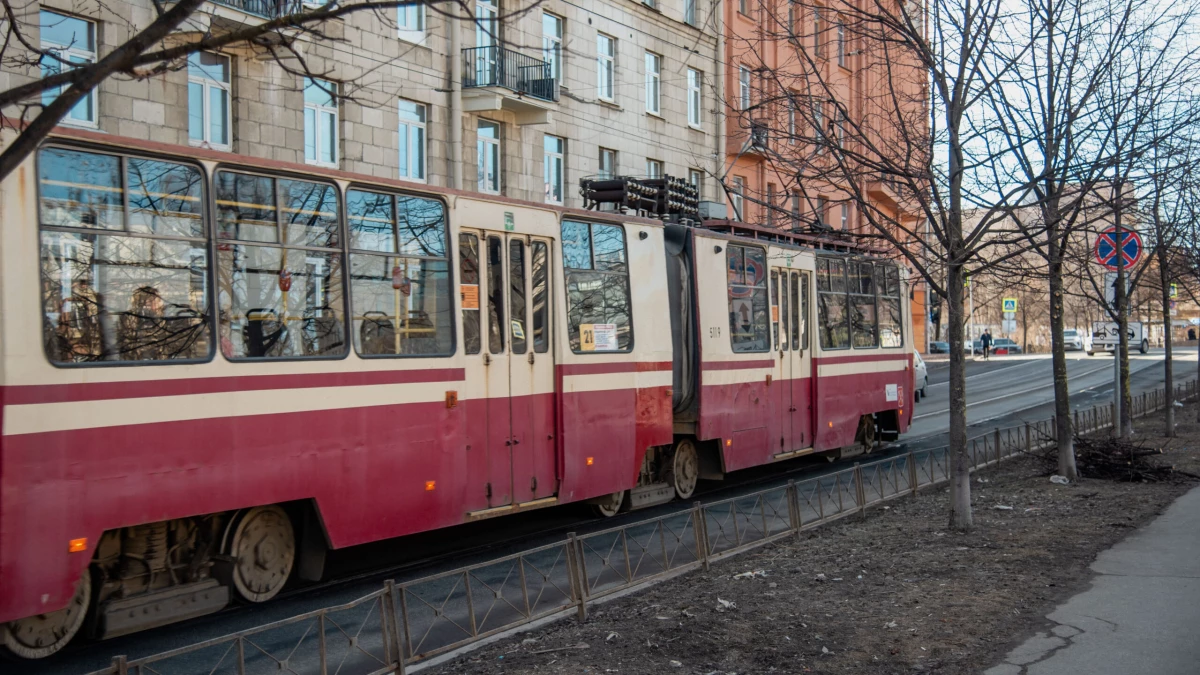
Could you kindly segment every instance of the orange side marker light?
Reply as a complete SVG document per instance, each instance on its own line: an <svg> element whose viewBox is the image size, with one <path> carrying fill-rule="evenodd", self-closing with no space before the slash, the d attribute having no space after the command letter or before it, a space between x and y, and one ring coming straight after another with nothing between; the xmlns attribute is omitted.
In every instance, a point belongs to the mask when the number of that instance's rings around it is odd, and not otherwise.
<svg viewBox="0 0 1200 675"><path fill-rule="evenodd" d="M85 552L87 549L87 537L83 538L79 538L70 540L68 546L68 553Z"/></svg>
<svg viewBox="0 0 1200 675"><path fill-rule="evenodd" d="M831 428L833 427L832 421L829 421L828 423L828 427Z"/></svg>
<svg viewBox="0 0 1200 675"><path fill-rule="evenodd" d="M726 439L725 444L728 447L732 445L732 439Z"/></svg>
<svg viewBox="0 0 1200 675"><path fill-rule="evenodd" d="M592 457L587 457L586 460L586 466L592 466L594 463L594 458Z"/></svg>
<svg viewBox="0 0 1200 675"><path fill-rule="evenodd" d="M436 486L436 481L425 481L425 491L434 491Z"/></svg>

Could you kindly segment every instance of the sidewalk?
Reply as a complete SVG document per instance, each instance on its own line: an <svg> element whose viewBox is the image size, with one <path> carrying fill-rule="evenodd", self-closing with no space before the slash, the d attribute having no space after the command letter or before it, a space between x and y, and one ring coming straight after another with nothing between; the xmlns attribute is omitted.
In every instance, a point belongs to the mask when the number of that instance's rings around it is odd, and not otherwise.
<svg viewBox="0 0 1200 675"><path fill-rule="evenodd" d="M1010 652L1003 663L987 671L984 675L1105 675L1109 674L1196 675L1200 670L1200 642L1197 638L1197 628L1200 624L1200 488L1195 488L1178 499L1165 513L1112 548L1100 554L1091 568L1097 575L1090 589L1071 598L1046 617L1057 625L1049 632L1041 632Z"/></svg>

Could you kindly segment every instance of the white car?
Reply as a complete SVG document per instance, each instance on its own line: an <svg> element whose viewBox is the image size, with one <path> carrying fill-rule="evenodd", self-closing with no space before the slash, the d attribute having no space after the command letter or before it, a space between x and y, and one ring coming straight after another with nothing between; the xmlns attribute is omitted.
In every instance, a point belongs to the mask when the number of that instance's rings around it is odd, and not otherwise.
<svg viewBox="0 0 1200 675"><path fill-rule="evenodd" d="M1076 329L1065 329L1063 332L1065 350L1072 351L1091 351L1091 337Z"/></svg>
<svg viewBox="0 0 1200 675"><path fill-rule="evenodd" d="M919 353L914 352L913 370L914 376L913 384L914 398L915 403L926 396L926 390L928 383L927 367Z"/></svg>

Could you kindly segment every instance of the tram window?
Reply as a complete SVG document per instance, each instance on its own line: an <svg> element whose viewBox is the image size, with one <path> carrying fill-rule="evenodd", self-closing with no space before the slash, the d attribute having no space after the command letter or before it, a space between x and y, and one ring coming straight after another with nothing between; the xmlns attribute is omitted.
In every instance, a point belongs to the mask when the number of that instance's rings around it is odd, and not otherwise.
<svg viewBox="0 0 1200 675"><path fill-rule="evenodd" d="M363 356L443 356L453 354L453 334L449 263L445 253L445 209L440 201L350 188L346 194L350 249L350 272L352 331L357 352ZM476 290L478 283L476 242L474 264L469 269L464 261L462 272L474 271ZM325 237L320 227L309 227L305 237ZM464 330L470 348L468 312L464 303ZM478 353L478 305L476 301L475 349Z"/></svg>
<svg viewBox="0 0 1200 675"><path fill-rule="evenodd" d="M879 325L880 341L884 348L903 347L902 296L899 280L898 266L889 264L876 265L876 276L879 295Z"/></svg>
<svg viewBox="0 0 1200 675"><path fill-rule="evenodd" d="M548 318L549 304L548 259L548 248L544 242L537 241L532 244L531 278L532 282L532 323L534 351L538 353L544 353L548 351L549 345L549 323Z"/></svg>
<svg viewBox="0 0 1200 675"><path fill-rule="evenodd" d="M562 239L568 310L568 339L572 350L577 353L594 352L621 352L631 350L633 336L628 268L626 260L624 231L620 226L568 221L562 223Z"/></svg>
<svg viewBox="0 0 1200 675"><path fill-rule="evenodd" d="M770 308L774 349L779 350L779 340L780 326L779 322L780 314L780 301L778 271L770 271Z"/></svg>
<svg viewBox="0 0 1200 675"><path fill-rule="evenodd" d="M800 350L800 325L802 320L808 317L801 318L799 296L799 283L800 275L795 272L791 273L790 295L791 313L790 335L792 350Z"/></svg>
<svg viewBox="0 0 1200 675"><path fill-rule="evenodd" d="M468 234L459 234L460 262L460 297L463 325L465 354L479 354L481 345L479 298L480 283L478 237Z"/></svg>
<svg viewBox="0 0 1200 675"><path fill-rule="evenodd" d="M203 228L203 177L198 169L184 164L46 147L38 155L40 204L43 334L47 357L57 364L199 360L210 355L207 276L208 258Z"/></svg>
<svg viewBox="0 0 1200 675"><path fill-rule="evenodd" d="M821 347L826 350L845 349L850 347L850 329L847 305L848 297L846 290L846 268L845 261L827 258L817 258L817 285L819 330Z"/></svg>
<svg viewBox="0 0 1200 675"><path fill-rule="evenodd" d="M801 333L800 338L800 348L806 350L810 348L810 341L808 327L808 320L810 317L810 277L806 272L800 275L801 288L800 286L801 311L800 318Z"/></svg>
<svg viewBox="0 0 1200 675"><path fill-rule="evenodd" d="M488 307L488 322L489 352L493 354L504 353L504 304L503 295L504 291L503 276L503 249L501 239L497 237L488 237L487 242Z"/></svg>
<svg viewBox="0 0 1200 675"><path fill-rule="evenodd" d="M218 171L213 182L218 213L218 235L223 239L218 248L218 285L222 352L230 359L336 357L346 353L341 252L337 232L339 206L336 188L327 184ZM364 261L356 260L351 262L361 276Z"/></svg>
<svg viewBox="0 0 1200 675"><path fill-rule="evenodd" d="M867 262L851 262L848 267L849 272L851 321L854 349L878 348L877 317L874 266Z"/></svg>
<svg viewBox="0 0 1200 675"><path fill-rule="evenodd" d="M509 265L510 291L509 291L511 322L510 332L512 353L517 354L526 354L527 346L526 330L528 325L526 319L525 257L525 243L515 239L509 241Z"/></svg>
<svg viewBox="0 0 1200 675"><path fill-rule="evenodd" d="M788 275L788 271L780 271L780 292L779 296L780 304L780 326L778 340L782 351L789 351L789 337L788 328L790 317L790 312Z"/></svg>
<svg viewBox="0 0 1200 675"><path fill-rule="evenodd" d="M765 253L762 249L731 244L727 246L727 260L729 299L729 316L731 343L734 352L764 352L770 349L770 327L768 321L767 279Z"/></svg>

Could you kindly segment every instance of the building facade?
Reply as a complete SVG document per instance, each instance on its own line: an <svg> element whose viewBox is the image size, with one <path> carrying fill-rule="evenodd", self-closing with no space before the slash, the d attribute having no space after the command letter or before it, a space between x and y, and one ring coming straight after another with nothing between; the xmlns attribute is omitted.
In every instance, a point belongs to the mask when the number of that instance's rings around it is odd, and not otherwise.
<svg viewBox="0 0 1200 675"><path fill-rule="evenodd" d="M479 0L471 4L473 17L450 5L411 5L386 18L372 12L352 13L319 27L324 36L301 37L294 50L238 47L193 55L187 62L145 78L111 77L65 119L64 124L182 147L197 146L230 152L230 156L341 169L352 174L495 194L530 202L579 207L578 178L595 175L717 175L718 121L708 82L718 62L712 25L689 0L663 2L507 3ZM28 38L73 59L95 61L125 42L154 18L150 0L114 4L50 0L26 5L21 23ZM223 0L207 3L181 27L181 38L221 34L275 16L293 3L258 0ZM3 66L0 89L12 87L55 68L44 59L41 66ZM5 110L14 119L21 111Z"/></svg>

